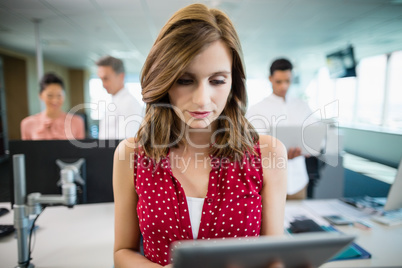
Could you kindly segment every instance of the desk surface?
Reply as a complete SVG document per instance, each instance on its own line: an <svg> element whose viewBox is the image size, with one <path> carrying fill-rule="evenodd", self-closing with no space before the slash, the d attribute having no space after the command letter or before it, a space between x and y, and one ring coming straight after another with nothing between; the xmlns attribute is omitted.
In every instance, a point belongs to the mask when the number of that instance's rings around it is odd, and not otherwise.
<svg viewBox="0 0 402 268"><path fill-rule="evenodd" d="M336 226L336 229L344 233L356 236L356 243L372 254L372 259L337 261L329 262L321 266L320 268L340 267L378 267L402 267L402 225L389 227L375 222L368 219L364 220L373 227L367 231L353 226ZM316 207L325 204L333 204L333 202L338 200L327 199L329 200L316 200L294 201L288 201L286 205L286 209L300 210L300 208L305 209L319 217L320 214L315 211L311 210L311 207ZM349 210L356 210L350 206ZM325 209L323 206L321 209Z"/></svg>
<svg viewBox="0 0 402 268"><path fill-rule="evenodd" d="M54 207L47 207L40 216L35 224L39 226L36 232L36 236L32 236L33 242L32 263L38 268L46 267L59 268L113 268L113 262L114 220L114 207L113 203L102 203L100 204L78 205L71 209L62 206ZM15 267L18 261L17 242L13 235L0 238L0 267ZM13 220L13 212L0 217L0 224L12 224ZM0 203L0 207L10 207L9 203Z"/></svg>
<svg viewBox="0 0 402 268"><path fill-rule="evenodd" d="M38 229L36 234L32 256L32 263L38 268L44 267L61 268L103 268L113 268L114 214L114 207L112 203L103 203L101 204L79 205L71 209L64 207L48 207L37 220ZM350 226L338 227L341 232L358 236L356 242L372 254L372 259L362 260L336 261L324 264L321 268L340 267L402 267L402 226L388 227L372 222L372 230L363 230ZM17 243L15 237L11 235L0 239L0 267L15 267L17 263ZM301 207L305 208L306 203L317 201L287 201L287 209L297 209ZM0 224L13 224L13 211L0 218ZM9 203L0 203L0 207L9 207Z"/></svg>

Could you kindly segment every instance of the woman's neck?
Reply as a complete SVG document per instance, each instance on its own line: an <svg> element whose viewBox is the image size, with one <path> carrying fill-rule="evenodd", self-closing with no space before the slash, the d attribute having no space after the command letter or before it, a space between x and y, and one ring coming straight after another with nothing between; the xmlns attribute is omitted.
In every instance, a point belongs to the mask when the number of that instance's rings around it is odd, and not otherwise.
<svg viewBox="0 0 402 268"><path fill-rule="evenodd" d="M58 118L62 113L62 111L58 110L60 111L53 111L46 109L45 111L45 115L49 118L54 119Z"/></svg>
<svg viewBox="0 0 402 268"><path fill-rule="evenodd" d="M189 128L187 129L183 138L185 142L187 149L196 152L208 151L210 147L213 142L213 136L214 130L217 128L211 126L210 128L200 129L191 129Z"/></svg>

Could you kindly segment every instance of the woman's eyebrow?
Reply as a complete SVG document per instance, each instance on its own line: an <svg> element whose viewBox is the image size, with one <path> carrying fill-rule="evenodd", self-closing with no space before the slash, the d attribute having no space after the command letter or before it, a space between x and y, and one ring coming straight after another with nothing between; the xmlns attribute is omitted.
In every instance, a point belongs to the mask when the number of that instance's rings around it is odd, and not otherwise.
<svg viewBox="0 0 402 268"><path fill-rule="evenodd" d="M220 75L227 75L231 74L231 71L218 71L213 73L209 76Z"/></svg>
<svg viewBox="0 0 402 268"><path fill-rule="evenodd" d="M223 75L227 75L231 74L231 71L223 70L221 71L217 71L210 74L207 76ZM185 72L181 75L183 76L187 75L193 77L197 76L193 73L189 72Z"/></svg>

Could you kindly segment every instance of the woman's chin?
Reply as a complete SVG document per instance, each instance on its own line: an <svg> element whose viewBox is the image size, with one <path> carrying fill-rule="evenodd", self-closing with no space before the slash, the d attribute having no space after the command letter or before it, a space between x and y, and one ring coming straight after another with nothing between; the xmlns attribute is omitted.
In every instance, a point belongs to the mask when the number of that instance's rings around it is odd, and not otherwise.
<svg viewBox="0 0 402 268"><path fill-rule="evenodd" d="M192 122L191 124L187 124L190 129L201 129L199 130L208 129L210 127L210 123L206 122L198 122L196 123Z"/></svg>
<svg viewBox="0 0 402 268"><path fill-rule="evenodd" d="M61 107L47 107L48 111L52 113L57 113L61 112Z"/></svg>

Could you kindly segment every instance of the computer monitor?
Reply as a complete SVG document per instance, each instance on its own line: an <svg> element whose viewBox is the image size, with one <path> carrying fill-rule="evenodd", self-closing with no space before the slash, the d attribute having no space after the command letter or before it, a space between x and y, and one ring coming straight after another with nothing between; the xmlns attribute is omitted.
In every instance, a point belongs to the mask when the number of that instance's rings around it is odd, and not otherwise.
<svg viewBox="0 0 402 268"><path fill-rule="evenodd" d="M384 210L387 211L391 210L402 209L402 159L401 159L395 179L391 187L387 197L386 202L384 206Z"/></svg>
<svg viewBox="0 0 402 268"><path fill-rule="evenodd" d="M61 194L61 189L57 184L60 178L60 169L56 162L57 159L70 163L74 162L81 158L85 159L85 163L81 169L82 176L86 183L77 195L78 199L78 203L90 203L113 202L112 173L114 151L119 142L115 140L103 141L89 139L73 142L66 140L51 140L31 141L13 140L9 142L10 157L16 154L25 154L26 182L26 193L27 195L33 192L38 192L42 194ZM11 192L11 203L14 204L14 196L13 183L14 178L11 164L11 174L10 178Z"/></svg>
<svg viewBox="0 0 402 268"><path fill-rule="evenodd" d="M354 49L351 45L343 49L327 55L326 58L327 65L331 78L356 77L356 62L354 54Z"/></svg>

